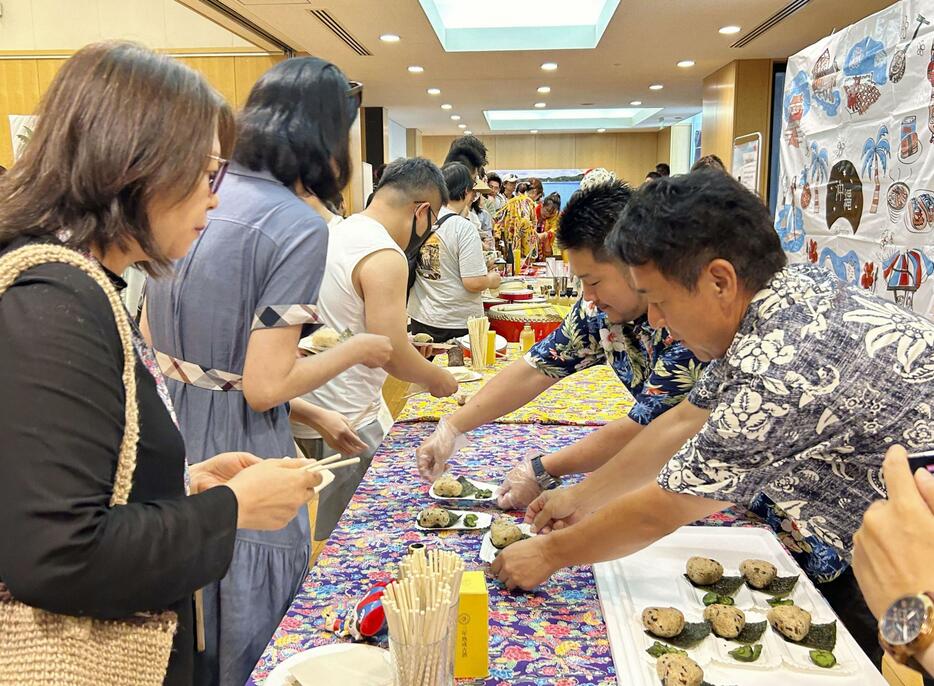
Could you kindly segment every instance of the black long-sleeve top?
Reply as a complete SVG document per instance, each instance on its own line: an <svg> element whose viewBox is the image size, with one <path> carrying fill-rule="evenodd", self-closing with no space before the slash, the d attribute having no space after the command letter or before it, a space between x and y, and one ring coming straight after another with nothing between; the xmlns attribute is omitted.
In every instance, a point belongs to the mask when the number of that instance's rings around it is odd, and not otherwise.
<svg viewBox="0 0 934 686"><path fill-rule="evenodd" d="M0 299L0 577L15 598L35 607L66 614L115 619L139 611L175 610L180 619L165 684L189 684L192 680L194 650L192 592L225 574L232 555L238 508L233 491L223 486L186 498L183 477L185 450L183 440L158 395L154 379L138 359L136 364L140 425L137 463L128 506L108 507L124 425L123 353L111 308L101 288L82 271L64 264L38 266L24 273Z"/></svg>

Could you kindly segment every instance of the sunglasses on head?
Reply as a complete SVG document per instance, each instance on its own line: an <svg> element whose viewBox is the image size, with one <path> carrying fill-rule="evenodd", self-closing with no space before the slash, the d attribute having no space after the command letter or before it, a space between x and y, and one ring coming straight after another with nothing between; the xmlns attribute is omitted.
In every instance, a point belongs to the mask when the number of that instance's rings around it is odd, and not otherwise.
<svg viewBox="0 0 934 686"><path fill-rule="evenodd" d="M217 194L225 175L229 165L229 161L221 157L211 154L207 157L218 162L218 169L208 173L210 189L211 194Z"/></svg>

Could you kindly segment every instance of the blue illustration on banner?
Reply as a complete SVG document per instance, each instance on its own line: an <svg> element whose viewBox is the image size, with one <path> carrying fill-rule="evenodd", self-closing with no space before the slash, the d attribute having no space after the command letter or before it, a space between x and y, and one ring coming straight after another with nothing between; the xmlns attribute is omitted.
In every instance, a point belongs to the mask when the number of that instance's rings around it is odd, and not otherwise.
<svg viewBox="0 0 934 686"><path fill-rule="evenodd" d="M810 110L810 85L806 73L802 71L796 74L786 89L783 100L783 114L786 122L785 137L788 144L798 148L803 141L803 135L800 125L802 119Z"/></svg>
<svg viewBox="0 0 934 686"><path fill-rule="evenodd" d="M840 92L836 89L837 75L839 68L827 48L815 63L811 71L811 87L816 104L822 108L828 117L836 117L842 100Z"/></svg>
<svg viewBox="0 0 934 686"><path fill-rule="evenodd" d="M804 245L805 238L803 212L797 205L795 195L797 188L797 179L793 179L790 187L783 190L782 204L776 216L774 227L779 236L784 250L792 253L800 251ZM787 197L790 190L791 204L787 204Z"/></svg>
<svg viewBox="0 0 934 686"><path fill-rule="evenodd" d="M934 262L918 249L911 249L897 252L884 262L883 273L887 290L892 291L895 302L909 308L913 307L913 295L934 272Z"/></svg>
<svg viewBox="0 0 934 686"><path fill-rule="evenodd" d="M874 183L874 192L872 201L869 211L870 215L876 213L879 204L881 183L880 168L882 175L886 173L888 166L888 160L891 156L891 148L888 140L889 130L884 124L879 127L876 138L869 137L865 142L862 153L863 157L862 172L864 176L872 176Z"/></svg>
<svg viewBox="0 0 934 686"><path fill-rule="evenodd" d="M886 69L886 52L882 43L867 36L852 46L847 54L843 70L847 77L843 84L847 99L846 106L850 113L861 115L865 114L881 95L879 87L887 82Z"/></svg>
<svg viewBox="0 0 934 686"><path fill-rule="evenodd" d="M820 209L819 197L820 195L820 188L827 178L829 171L829 158L827 149L819 146L815 141L810 144L810 153L811 157L810 166L810 175L814 188L814 213L819 213Z"/></svg>
<svg viewBox="0 0 934 686"><path fill-rule="evenodd" d="M819 262L820 266L827 267L829 261L829 267L841 280L854 285L859 285L861 273L861 264L856 252L851 250L841 256L828 247L824 247L820 254Z"/></svg>

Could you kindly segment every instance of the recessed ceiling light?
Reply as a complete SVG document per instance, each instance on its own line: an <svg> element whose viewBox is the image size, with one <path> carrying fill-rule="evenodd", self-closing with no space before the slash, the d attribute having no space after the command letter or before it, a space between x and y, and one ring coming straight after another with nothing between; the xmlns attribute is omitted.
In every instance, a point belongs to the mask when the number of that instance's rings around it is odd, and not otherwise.
<svg viewBox="0 0 934 686"><path fill-rule="evenodd" d="M663 89L664 86L661 84L651 84L649 87L650 90L659 90Z"/></svg>
<svg viewBox="0 0 934 686"><path fill-rule="evenodd" d="M681 68L689 68L694 66L695 64L696 63L692 60L682 60L677 63L677 66Z"/></svg>
<svg viewBox="0 0 934 686"><path fill-rule="evenodd" d="M452 109L452 105L448 103L445 103L441 105L441 108L444 110L448 110Z"/></svg>
<svg viewBox="0 0 934 686"><path fill-rule="evenodd" d="M464 133L466 135L472 135L473 132L469 130L465 130Z"/></svg>
<svg viewBox="0 0 934 686"><path fill-rule="evenodd" d="M551 62L547 62L542 64L540 68L545 71L555 71L558 67L557 63Z"/></svg>
<svg viewBox="0 0 934 686"><path fill-rule="evenodd" d="M534 104L535 109L536 108L544 108L546 107L546 103L544 102L538 102Z"/></svg>
<svg viewBox="0 0 934 686"><path fill-rule="evenodd" d="M533 129L529 131L531 132L529 133L533 134L537 134L538 132L538 130L537 129Z"/></svg>
<svg viewBox="0 0 934 686"><path fill-rule="evenodd" d="M440 95L441 91L440 89L436 88L430 88L426 90L429 95Z"/></svg>
<svg viewBox="0 0 934 686"><path fill-rule="evenodd" d="M719 34L730 35L735 34L741 32L741 27L736 25L730 25L719 28Z"/></svg>
<svg viewBox="0 0 934 686"><path fill-rule="evenodd" d="M598 134L599 133L603 133L606 132L606 129L604 128L601 128L597 129Z"/></svg>
<svg viewBox="0 0 934 686"><path fill-rule="evenodd" d="M450 116L451 120L455 121L459 121L461 118L461 116L457 114L455 114Z"/></svg>
<svg viewBox="0 0 934 686"><path fill-rule="evenodd" d="M400 41L400 36L395 34L391 34L387 33L380 36L380 40L386 42L391 43L395 43Z"/></svg>
<svg viewBox="0 0 934 686"><path fill-rule="evenodd" d="M631 101L630 105L633 106L638 106L642 105L642 101L636 100L635 101Z"/></svg>
<svg viewBox="0 0 934 686"><path fill-rule="evenodd" d="M408 67L408 71L411 73L422 73L425 69L421 66L416 65L412 65Z"/></svg>
<svg viewBox="0 0 934 686"><path fill-rule="evenodd" d="M458 124L458 128L462 129L466 129L466 124Z"/></svg>
<svg viewBox="0 0 934 686"><path fill-rule="evenodd" d="M542 86L537 89L537 93L543 94L547 94L551 92L551 88L548 86Z"/></svg>

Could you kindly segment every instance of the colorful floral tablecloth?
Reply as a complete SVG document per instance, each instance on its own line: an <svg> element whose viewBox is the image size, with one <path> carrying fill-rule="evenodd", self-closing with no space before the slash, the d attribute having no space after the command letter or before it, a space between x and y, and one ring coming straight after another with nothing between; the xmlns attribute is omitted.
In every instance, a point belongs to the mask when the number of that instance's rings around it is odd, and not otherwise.
<svg viewBox="0 0 934 686"><path fill-rule="evenodd" d="M358 600L374 581L387 579L409 544L418 541L455 550L467 561L469 569L485 569L478 557L481 539L480 532L419 532L413 524L418 511L432 502L427 493L428 485L420 481L414 469L414 449L434 430L434 423L396 425L384 442L364 480L251 676L250 685L260 686L274 666L301 650L335 642L335 637L323 630L321 616L326 606ZM488 579L490 618L490 677L482 683L494 686L615 686L616 674L591 567L577 567L560 571L535 593L509 592L493 578ZM452 468L453 472L495 483L504 473L533 443L544 449L555 450L582 438L592 427L549 425L488 425L468 434L472 443L459 454ZM731 525L737 523L737 515L728 512L717 515L710 524Z"/></svg>
<svg viewBox="0 0 934 686"><path fill-rule="evenodd" d="M579 372L557 383L529 404L496 420L500 423L591 425L601 425L627 415L633 404L633 399L609 365L599 365ZM436 399L428 393L410 397L397 422L434 421L457 410L458 406L454 398ZM506 358L499 358L494 366L485 370L483 381L463 384L460 388L469 395L475 394L490 377L521 356L517 346L510 345ZM446 365L446 356L438 356L435 361L442 366Z"/></svg>

